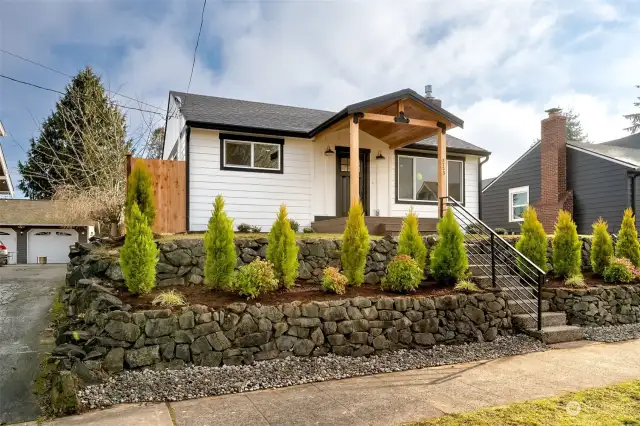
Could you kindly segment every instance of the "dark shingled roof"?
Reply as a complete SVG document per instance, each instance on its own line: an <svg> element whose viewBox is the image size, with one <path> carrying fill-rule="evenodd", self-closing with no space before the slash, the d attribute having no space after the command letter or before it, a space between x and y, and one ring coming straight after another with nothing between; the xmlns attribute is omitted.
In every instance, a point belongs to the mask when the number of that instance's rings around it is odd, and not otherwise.
<svg viewBox="0 0 640 426"><path fill-rule="evenodd" d="M0 225L65 225L67 221L62 216L65 210L63 206L68 202L64 201L40 200L14 199L4 199L0 201ZM90 226L93 224L88 220L81 220L80 223L73 223L73 225L82 226Z"/></svg>
<svg viewBox="0 0 640 426"><path fill-rule="evenodd" d="M482 156L491 154L486 150L449 134L446 134L447 148L454 151L473 154L482 155ZM409 146L407 147L416 148L428 147L430 148L437 149L437 136L434 135Z"/></svg>
<svg viewBox="0 0 640 426"><path fill-rule="evenodd" d="M610 145L628 148L640 149L640 133L634 134L629 136L606 142L605 142L600 145Z"/></svg>
<svg viewBox="0 0 640 426"><path fill-rule="evenodd" d="M572 141L568 141L567 144L585 150L629 164L630 167L640 167L640 149L628 148L628 147L612 145L608 143L595 144Z"/></svg>
<svg viewBox="0 0 640 426"><path fill-rule="evenodd" d="M493 182L496 178L494 177L492 178L490 178L482 179L482 187L483 189L488 185Z"/></svg>

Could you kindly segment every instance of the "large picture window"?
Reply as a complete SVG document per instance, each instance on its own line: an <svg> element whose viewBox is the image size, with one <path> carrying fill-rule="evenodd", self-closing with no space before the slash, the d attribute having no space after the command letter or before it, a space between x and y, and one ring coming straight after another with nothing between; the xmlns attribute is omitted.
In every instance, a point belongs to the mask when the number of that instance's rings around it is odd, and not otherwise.
<svg viewBox="0 0 640 426"><path fill-rule="evenodd" d="M397 197L399 202L424 202L426 203L438 201L438 181L437 158L433 157L414 156L407 154L398 154L397 159ZM447 176L448 194L460 203L464 202L464 165L462 160L456 160L450 159L446 161L448 170Z"/></svg>
<svg viewBox="0 0 640 426"><path fill-rule="evenodd" d="M260 138L237 135L221 135L221 168L225 170L236 170L261 172L282 173L282 151L283 141L279 139Z"/></svg>
<svg viewBox="0 0 640 426"><path fill-rule="evenodd" d="M522 216L523 216L524 211L529 204L529 188L530 187L526 186L509 189L509 222L519 222L524 220Z"/></svg>

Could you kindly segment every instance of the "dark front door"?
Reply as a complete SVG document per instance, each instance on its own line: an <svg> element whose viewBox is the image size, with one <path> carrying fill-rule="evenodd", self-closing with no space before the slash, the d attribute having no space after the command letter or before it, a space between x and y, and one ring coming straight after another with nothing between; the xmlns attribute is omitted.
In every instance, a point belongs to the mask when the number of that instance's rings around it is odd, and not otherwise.
<svg viewBox="0 0 640 426"><path fill-rule="evenodd" d="M340 147L336 147L337 167L337 175L336 179L337 183L336 194L337 195L336 206L337 210L336 215L339 217L344 217L348 215L350 204L350 155L349 148ZM369 215L369 150L361 149L359 155L360 166L359 181L360 198L364 207L365 215Z"/></svg>

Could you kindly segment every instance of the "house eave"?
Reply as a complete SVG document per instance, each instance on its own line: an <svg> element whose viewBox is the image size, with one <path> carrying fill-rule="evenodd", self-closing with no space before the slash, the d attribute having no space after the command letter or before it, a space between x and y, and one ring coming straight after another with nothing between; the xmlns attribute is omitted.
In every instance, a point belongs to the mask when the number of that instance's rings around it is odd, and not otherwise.
<svg viewBox="0 0 640 426"><path fill-rule="evenodd" d="M249 133L261 135L266 135L290 137L309 139L311 138L309 132L299 131L293 131L269 128L254 127L250 126L233 125L218 123L205 122L189 120L186 120L186 125L192 128L223 131Z"/></svg>

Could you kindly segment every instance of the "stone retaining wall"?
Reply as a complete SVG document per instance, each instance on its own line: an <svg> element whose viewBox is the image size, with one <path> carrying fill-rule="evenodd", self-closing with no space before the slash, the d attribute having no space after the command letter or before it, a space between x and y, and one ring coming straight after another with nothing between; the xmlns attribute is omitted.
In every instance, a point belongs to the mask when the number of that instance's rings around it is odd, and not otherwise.
<svg viewBox="0 0 640 426"><path fill-rule="evenodd" d="M585 289L545 289L542 294L544 299L550 300L550 311L563 311L567 313L568 322L572 324L589 326L614 325L640 322L640 285L621 285L609 287L602 286Z"/></svg>
<svg viewBox="0 0 640 426"><path fill-rule="evenodd" d="M59 330L53 356L61 361L61 366L85 377L143 367L170 368L191 364L208 366L248 364L254 361L291 356L319 356L331 353L349 356L360 356L407 348L429 347L434 345L493 340L497 336L512 334L511 316L502 293L459 294L434 297L356 298L342 300L303 303L295 302L272 306L262 306L258 304L234 303L223 309L211 309L205 306L189 306L175 313L168 309L134 312L117 297L116 292L108 283L86 278L74 281L71 275L64 298L72 323Z"/></svg>

